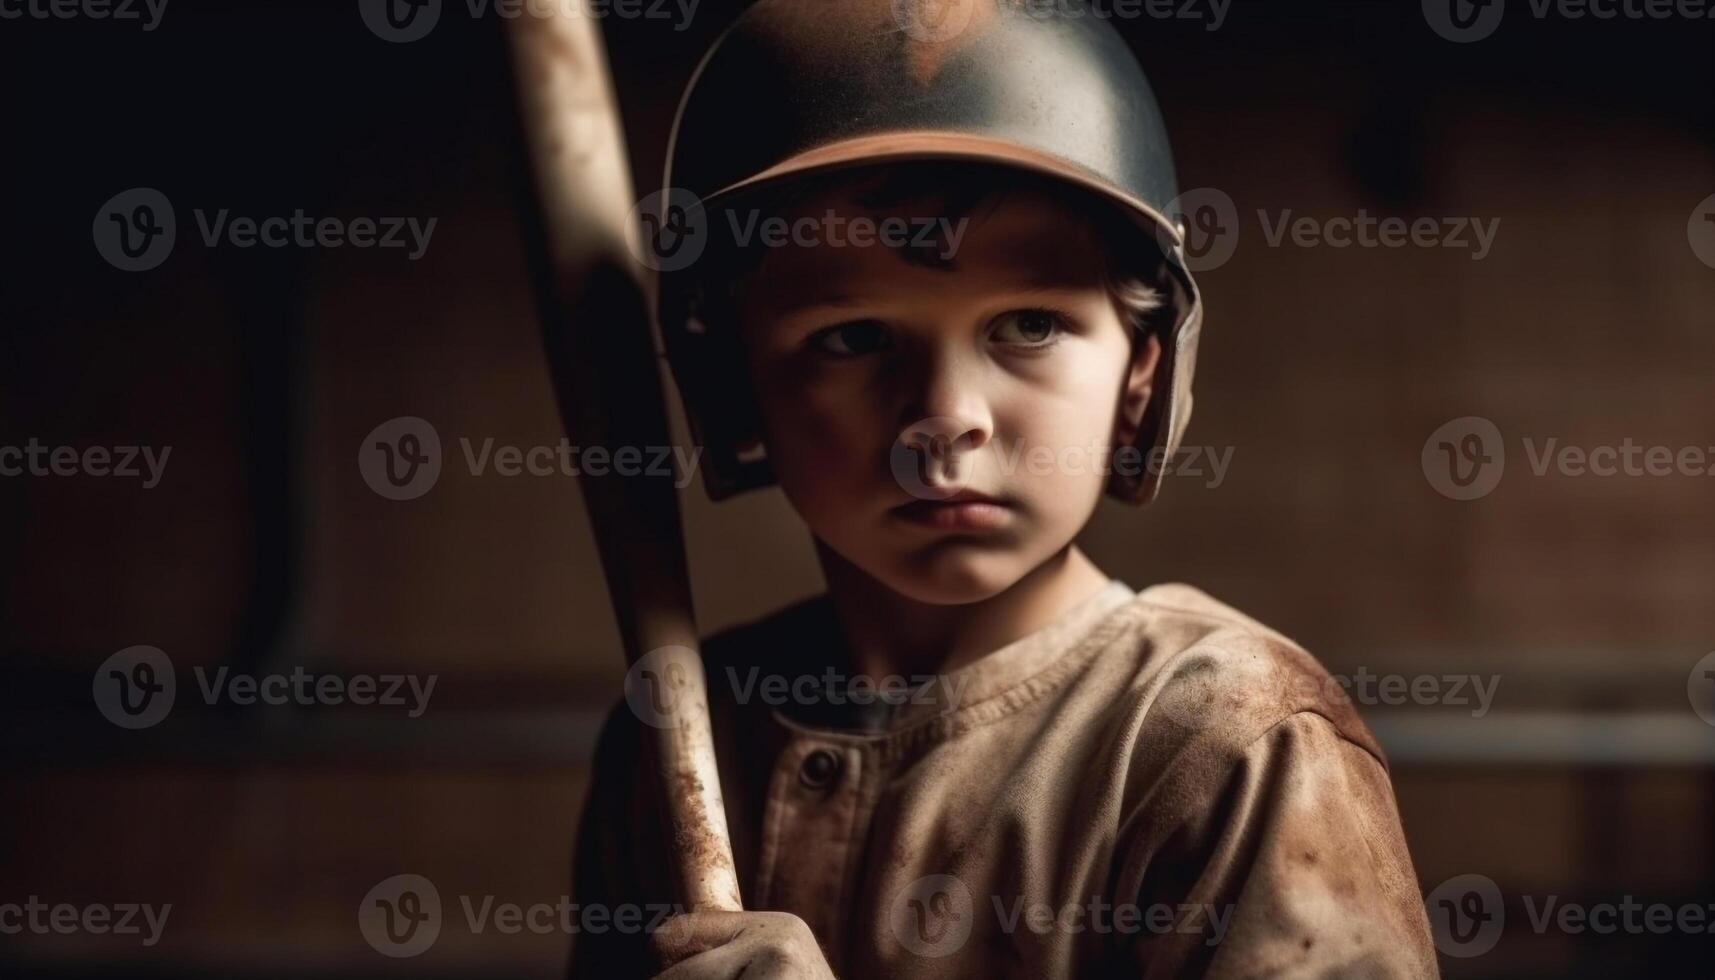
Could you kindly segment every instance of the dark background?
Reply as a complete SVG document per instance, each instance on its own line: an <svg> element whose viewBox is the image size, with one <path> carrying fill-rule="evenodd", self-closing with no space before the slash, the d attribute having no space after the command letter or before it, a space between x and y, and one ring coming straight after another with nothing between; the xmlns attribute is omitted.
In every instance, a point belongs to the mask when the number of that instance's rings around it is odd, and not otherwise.
<svg viewBox="0 0 1715 980"><path fill-rule="evenodd" d="M466 473L455 439L551 445L560 435L523 265L509 85L498 21L451 2L423 41L385 44L361 23L355 3L169 3L160 24L1 20L0 444L172 446L161 485L87 477L1 477L0 901L173 903L159 946L113 936L0 935L0 967L32 974L555 976L568 937L469 933L451 904L460 893L528 905L564 895L593 727L620 688L617 637L574 481ZM1715 21L1535 20L1520 0L1491 39L1454 45L1431 32L1418 3L1237 3L1217 33L1196 21L1120 20L1158 90L1174 138L1183 188L1220 187L1246 216L1235 258L1201 277L1209 302L1191 443L1235 450L1225 483L1170 478L1161 502L1137 512L1106 503L1084 541L1099 563L1133 585L1187 580L1297 638L1337 672L1499 676L1495 708L1362 706L1388 753L1423 891L1462 873L1492 878L1506 897L1506 934L1489 954L1441 960L1448 977L1706 976L1715 936L1536 933L1522 901L1715 903L1715 733L1687 703L1688 674L1715 646L1715 477L1532 476L1520 441L1715 447L1715 273L1688 246L1687 221L1715 188ZM434 702L421 718L373 709L183 708L144 732L114 728L91 705L91 672L113 652L141 643L167 650L187 687L193 664L247 670L437 674ZM695 483L683 495L701 621L713 630L822 588L805 534L776 490L710 506ZM647 19L605 21L638 185L655 186L676 99L701 52L740 6L707 0L684 32ZM437 216L431 248L415 263L396 250L204 247L190 211L224 207L239 215ZM1329 216L1499 217L1495 251L1478 263L1460 250L1267 247L1254 211ZM417 959L390 961L367 946L352 914L371 885L405 871L435 880L450 912L435 948ZM365 433L405 414L430 419L447 445L447 471L427 496L399 503L370 492L355 463ZM116 271L93 248L91 218L116 192L157 187L176 205L180 239L167 263L143 274ZM1434 492L1419 457L1441 423L1473 414L1493 420L1509 441L1507 474L1493 494L1463 503Z"/></svg>

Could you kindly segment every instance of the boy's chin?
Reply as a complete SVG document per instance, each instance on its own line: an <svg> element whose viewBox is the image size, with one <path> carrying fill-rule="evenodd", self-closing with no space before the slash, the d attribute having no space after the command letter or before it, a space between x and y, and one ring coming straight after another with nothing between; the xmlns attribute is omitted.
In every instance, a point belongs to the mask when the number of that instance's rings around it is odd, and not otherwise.
<svg viewBox="0 0 1715 980"><path fill-rule="evenodd" d="M987 600L1011 588L1029 571L1030 565L1018 554L974 554L963 548L943 551L920 559L914 556L891 563L877 578L894 591L914 601L937 605L963 605Z"/></svg>

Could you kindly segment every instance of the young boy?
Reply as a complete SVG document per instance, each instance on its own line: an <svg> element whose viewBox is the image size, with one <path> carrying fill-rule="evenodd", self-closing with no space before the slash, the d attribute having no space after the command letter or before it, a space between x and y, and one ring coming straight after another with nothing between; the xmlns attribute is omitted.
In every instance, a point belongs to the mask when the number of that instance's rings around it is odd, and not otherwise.
<svg viewBox="0 0 1715 980"><path fill-rule="evenodd" d="M1132 589L1100 570L1073 542L1104 494L1147 502L1185 425L1201 304L1165 208L1174 195L1169 149L1148 84L1111 26L1064 3L1051 12L945 0L932 24L909 0L760 0L718 44L695 76L675 129L669 182L701 198L706 249L690 263L663 261L658 314L716 499L776 480L814 538L829 592L705 643L712 724L746 912L681 914L654 930L583 931L574 942L574 976L699 978L1217 976L1434 977L1429 931L1380 749L1324 670L1293 642L1186 585ZM621 706L603 732L577 850L575 901L611 909L673 902L673 877L639 715Z"/></svg>

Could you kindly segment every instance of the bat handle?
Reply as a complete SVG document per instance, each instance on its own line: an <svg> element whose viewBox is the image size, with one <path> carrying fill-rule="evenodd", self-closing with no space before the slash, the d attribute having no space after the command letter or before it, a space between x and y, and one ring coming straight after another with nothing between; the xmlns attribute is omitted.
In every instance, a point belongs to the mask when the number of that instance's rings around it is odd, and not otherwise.
<svg viewBox="0 0 1715 980"><path fill-rule="evenodd" d="M709 716L706 685L701 659L695 650L684 646L666 646L647 655L660 676L673 678L657 743L667 813L685 904L690 911L741 911L743 907L733 859Z"/></svg>
<svg viewBox="0 0 1715 980"><path fill-rule="evenodd" d="M508 22L525 147L533 177L534 203L526 209L527 243L543 317L544 336L566 429L584 445L665 446L670 440L646 303L639 289L637 261L626 247L632 189L616 101L595 16L579 2L557 4L549 13L528 12ZM585 478L581 484L628 655L650 650L633 664L628 683L645 665L677 680L666 719L651 719L674 861L684 902L693 912L743 909L726 823L674 488L654 476Z"/></svg>

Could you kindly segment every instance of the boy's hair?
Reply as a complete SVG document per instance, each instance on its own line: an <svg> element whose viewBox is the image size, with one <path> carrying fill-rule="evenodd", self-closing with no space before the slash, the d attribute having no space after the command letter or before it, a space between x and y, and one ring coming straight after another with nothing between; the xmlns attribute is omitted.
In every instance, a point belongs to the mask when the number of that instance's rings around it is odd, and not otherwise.
<svg viewBox="0 0 1715 980"><path fill-rule="evenodd" d="M956 160L926 160L862 165L776 182L761 192L729 198L704 221L710 239L695 268L696 283L688 330L708 337L702 351L711 357L692 369L704 374L708 392L718 385L730 414L718 424L731 435L759 436L743 356L740 298L771 250L755 233L740 243L732 233L736 228L760 228L777 219L790 220L805 203L830 192L845 191L865 210L955 221L969 217L980 220L1011 196L1025 194L1042 198L1088 228L1105 263L1104 281L1121 321L1132 329L1134 343L1152 333L1170 350L1176 317L1167 299L1174 286L1166 260L1154 236L1099 196L1060 179L992 163ZM904 262L923 267L953 269L957 260L940 237L921 244L914 239L896 248Z"/></svg>

